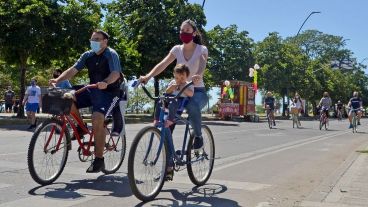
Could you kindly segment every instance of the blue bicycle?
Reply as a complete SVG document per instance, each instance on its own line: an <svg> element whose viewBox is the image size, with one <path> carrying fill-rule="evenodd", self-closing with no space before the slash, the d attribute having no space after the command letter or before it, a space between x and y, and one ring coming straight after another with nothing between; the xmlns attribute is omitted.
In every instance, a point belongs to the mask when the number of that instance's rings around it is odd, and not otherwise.
<svg viewBox="0 0 368 207"><path fill-rule="evenodd" d="M164 127L165 119L165 104L162 104L160 111L160 118L157 126L148 126L140 130L132 142L128 160L128 177L133 194L139 199L145 202L152 200L158 195L162 188L164 183L167 179L168 168L173 168L174 171L178 171L186 166L189 177L192 183L198 186L204 185L210 178L214 164L215 150L215 145L212 133L207 125L202 125L203 147L199 150L193 150L193 142L194 138L189 121L181 117L179 112L176 115L175 124L184 124L185 126L183 142L180 150L175 150L172 135L172 129ZM174 97L161 96L159 97L153 97L142 84L142 87L148 97L156 101L160 101L167 104L172 99L178 99L185 89L194 83L190 82ZM183 106L178 107L183 109Z"/></svg>

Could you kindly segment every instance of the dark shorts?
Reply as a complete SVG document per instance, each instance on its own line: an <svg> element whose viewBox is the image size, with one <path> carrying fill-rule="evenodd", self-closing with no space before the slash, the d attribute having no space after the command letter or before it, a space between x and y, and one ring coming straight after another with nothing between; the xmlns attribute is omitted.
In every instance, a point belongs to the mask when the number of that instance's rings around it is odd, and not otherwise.
<svg viewBox="0 0 368 207"><path fill-rule="evenodd" d="M28 112L29 111L33 112L37 112L39 105L38 103L27 103L26 106L26 111Z"/></svg>
<svg viewBox="0 0 368 207"><path fill-rule="evenodd" d="M76 105L78 109L81 108L91 107L92 105L92 112L99 112L105 115L110 107L112 103L113 97L114 97L112 93L104 91L97 89L89 89L75 96L77 100Z"/></svg>
<svg viewBox="0 0 368 207"><path fill-rule="evenodd" d="M5 106L5 110L12 110L12 108L13 104L11 103L6 103Z"/></svg>

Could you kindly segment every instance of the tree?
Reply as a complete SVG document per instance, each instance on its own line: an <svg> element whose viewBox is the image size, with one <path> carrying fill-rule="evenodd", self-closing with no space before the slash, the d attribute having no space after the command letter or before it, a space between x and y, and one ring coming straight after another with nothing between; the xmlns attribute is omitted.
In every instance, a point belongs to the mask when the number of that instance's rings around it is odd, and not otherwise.
<svg viewBox="0 0 368 207"><path fill-rule="evenodd" d="M179 0L175 1L169 0L152 0L148 1L138 0L118 0L107 5L108 15L107 13L105 28L111 33L118 37L114 42L119 53L122 54L122 59L126 67L125 74L138 76L146 74L167 55L170 50L174 45L179 44L179 32L181 23L187 19L194 19L200 32L204 33L202 27L207 23L201 6L197 4L191 4L186 0ZM172 78L172 72L166 71L155 79L155 95L158 95L159 89L159 79L166 78Z"/></svg>
<svg viewBox="0 0 368 207"><path fill-rule="evenodd" d="M85 47L88 41L89 35L98 24L101 16L99 4L92 0L62 0L58 1L46 0L9 0L0 2L0 56L8 65L15 65L18 69L20 88L20 101L22 101L25 93L25 83L27 72L29 68L44 68L52 63L52 60L59 60L60 64L70 62L69 57L81 52ZM24 117L22 106L18 112L18 117Z"/></svg>
<svg viewBox="0 0 368 207"><path fill-rule="evenodd" d="M248 32L244 31L238 32L238 29L236 25L230 25L229 27L223 28L219 26L216 26L211 30L207 32L208 39L209 58L208 64L214 83L218 84L222 81L227 79L232 80L236 79L239 80L249 81L251 80L248 76L248 70L254 63L254 59L252 54L253 40L248 37Z"/></svg>

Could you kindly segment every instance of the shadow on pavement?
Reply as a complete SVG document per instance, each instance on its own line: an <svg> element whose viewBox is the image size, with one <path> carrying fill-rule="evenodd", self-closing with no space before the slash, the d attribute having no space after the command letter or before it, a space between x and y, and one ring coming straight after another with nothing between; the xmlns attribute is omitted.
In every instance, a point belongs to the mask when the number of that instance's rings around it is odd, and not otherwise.
<svg viewBox="0 0 368 207"><path fill-rule="evenodd" d="M1 126L0 124L0 129L10 130L25 131L30 132L34 132L34 127L32 130L28 130L28 127L31 125L27 125L21 124L23 125L3 125Z"/></svg>
<svg viewBox="0 0 368 207"><path fill-rule="evenodd" d="M224 198L217 197L217 195L221 194L227 191L227 187L223 185L215 184L210 183L202 186L194 187L188 191L180 192L176 189L171 189L162 190L162 192L168 192L172 194L173 198L159 198L152 201L146 203L142 202L136 205L136 207L151 206L170 206L174 207L189 206L197 207L202 206L235 207L240 207L236 201Z"/></svg>
<svg viewBox="0 0 368 207"><path fill-rule="evenodd" d="M44 186L39 186L32 189L28 191L29 194L35 196L43 196L47 198L60 199L65 199L65 200L82 198L88 196L97 196L95 197L103 196L128 197L132 195L127 177L118 176L112 175L101 175L96 179L92 179L74 180L69 183L61 182L57 182L50 185Z"/></svg>
<svg viewBox="0 0 368 207"><path fill-rule="evenodd" d="M239 124L235 123L218 122L209 121L203 121L204 124L208 125L212 126L210 125L217 126L239 126Z"/></svg>

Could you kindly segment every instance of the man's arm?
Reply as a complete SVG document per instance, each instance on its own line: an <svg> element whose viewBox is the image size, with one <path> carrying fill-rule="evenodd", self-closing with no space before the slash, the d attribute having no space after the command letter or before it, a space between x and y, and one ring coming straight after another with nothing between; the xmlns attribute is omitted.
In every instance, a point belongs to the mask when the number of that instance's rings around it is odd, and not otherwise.
<svg viewBox="0 0 368 207"><path fill-rule="evenodd" d="M108 83L106 84L108 85L115 82L116 81L120 78L120 72L116 71L112 71L106 79L104 79L104 82Z"/></svg>
<svg viewBox="0 0 368 207"><path fill-rule="evenodd" d="M68 80L75 76L78 72L78 70L76 68L72 67L62 73L56 80L57 80L57 83L62 82L60 81Z"/></svg>

